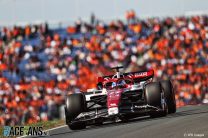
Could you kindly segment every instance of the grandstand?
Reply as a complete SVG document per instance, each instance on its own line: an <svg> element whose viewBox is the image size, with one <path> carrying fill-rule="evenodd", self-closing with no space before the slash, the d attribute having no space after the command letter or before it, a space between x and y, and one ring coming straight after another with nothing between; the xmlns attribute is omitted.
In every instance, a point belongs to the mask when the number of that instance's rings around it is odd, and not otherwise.
<svg viewBox="0 0 208 138"><path fill-rule="evenodd" d="M138 69L151 68L155 70L156 79L172 79L176 93L177 106L183 106L187 104L195 104L207 102L208 96L208 37L208 15L183 16L175 17L157 18L139 19L134 11L130 10L124 17L125 21L117 20L113 20L107 23L99 20L97 17L92 17L90 23L78 19L75 24L66 27L52 28L47 23L32 25L6 27L2 26L0 32L0 114L0 125L15 125L63 118L63 112L64 98L67 93L71 93L90 88L96 87L97 77L103 74L109 74L108 68L122 63L128 71L133 71Z"/></svg>

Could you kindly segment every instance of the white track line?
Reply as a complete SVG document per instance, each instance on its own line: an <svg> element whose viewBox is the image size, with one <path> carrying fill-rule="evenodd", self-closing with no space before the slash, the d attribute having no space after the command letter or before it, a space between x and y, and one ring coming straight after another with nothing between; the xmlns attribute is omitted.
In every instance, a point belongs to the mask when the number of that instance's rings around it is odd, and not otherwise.
<svg viewBox="0 0 208 138"><path fill-rule="evenodd" d="M61 126L49 129L43 131L46 132L57 129L62 128L67 126L68 125L65 125ZM16 137L19 138L24 138L29 136L27 135L23 135L25 136Z"/></svg>
<svg viewBox="0 0 208 138"><path fill-rule="evenodd" d="M43 130L46 132L57 129L68 126L66 125L62 125L64 126L61 126L53 128L47 130Z"/></svg>

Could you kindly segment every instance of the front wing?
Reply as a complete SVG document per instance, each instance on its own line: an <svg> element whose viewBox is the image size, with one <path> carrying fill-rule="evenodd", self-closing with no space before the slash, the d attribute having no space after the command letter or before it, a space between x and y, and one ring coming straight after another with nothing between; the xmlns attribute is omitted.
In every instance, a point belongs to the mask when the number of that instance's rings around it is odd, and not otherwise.
<svg viewBox="0 0 208 138"><path fill-rule="evenodd" d="M143 105L139 106L135 105L133 106L131 106L119 107L119 112L117 114L109 115L108 110L106 109L97 110L93 111L80 113L71 123L78 123L82 122L87 124L85 125L90 125L95 124L100 122L111 121L115 121L115 119L119 119L121 117L125 115L132 114L130 115L134 114L138 116L143 116L148 115L153 112L159 112L163 109L148 105Z"/></svg>

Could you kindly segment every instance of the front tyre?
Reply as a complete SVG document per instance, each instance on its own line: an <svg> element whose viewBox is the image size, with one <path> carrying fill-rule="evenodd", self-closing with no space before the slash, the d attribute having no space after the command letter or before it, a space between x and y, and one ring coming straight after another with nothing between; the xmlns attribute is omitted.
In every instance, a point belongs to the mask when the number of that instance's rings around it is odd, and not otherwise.
<svg viewBox="0 0 208 138"><path fill-rule="evenodd" d="M67 96L65 106L65 111L66 123L69 127L69 128L73 130L78 129L84 129L86 126L87 125L83 122L79 122L73 123L73 121L78 115L84 111L85 111L86 107L86 103L84 95L82 93L78 93L76 94L72 94Z"/></svg>

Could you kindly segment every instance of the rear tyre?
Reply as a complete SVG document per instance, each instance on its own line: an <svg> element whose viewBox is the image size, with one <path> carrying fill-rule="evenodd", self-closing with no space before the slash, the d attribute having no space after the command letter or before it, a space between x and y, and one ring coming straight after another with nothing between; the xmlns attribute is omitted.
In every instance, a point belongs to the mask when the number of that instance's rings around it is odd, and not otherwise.
<svg viewBox="0 0 208 138"><path fill-rule="evenodd" d="M67 95L65 106L65 111L66 123L69 127L69 128L73 130L78 129L83 129L87 126L86 125L84 122L80 122L72 123L72 122L78 115L84 111L85 111L86 107L86 103L84 95L81 93L77 93L79 94L72 94L68 96Z"/></svg>
<svg viewBox="0 0 208 138"><path fill-rule="evenodd" d="M166 116L167 114L167 109L166 105L165 107L162 107L161 97L162 89L161 84L158 82L154 82L147 84L145 88L145 95L146 101L148 105L156 107L160 109L161 109L161 111L151 112L150 115L152 117L157 117Z"/></svg>
<svg viewBox="0 0 208 138"><path fill-rule="evenodd" d="M164 80L166 81L161 81L161 84L164 91L167 104L168 108L168 113L171 114L169 113L174 113L176 112L176 108L175 95L172 84L170 80Z"/></svg>

